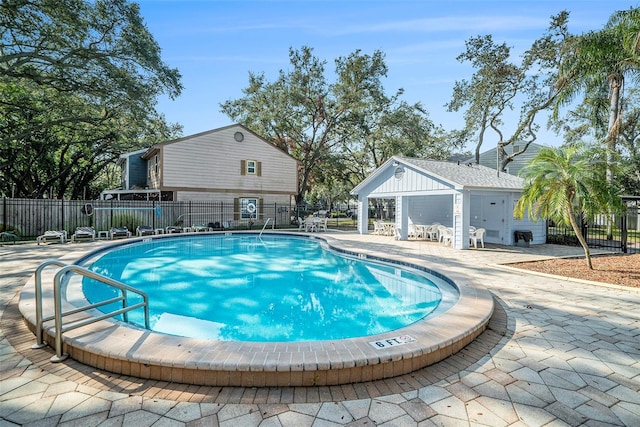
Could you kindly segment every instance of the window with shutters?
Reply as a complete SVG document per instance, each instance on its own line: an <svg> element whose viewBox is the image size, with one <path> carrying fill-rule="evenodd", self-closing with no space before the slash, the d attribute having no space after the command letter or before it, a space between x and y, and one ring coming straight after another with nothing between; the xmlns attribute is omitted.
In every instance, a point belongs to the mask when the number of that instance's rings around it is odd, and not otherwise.
<svg viewBox="0 0 640 427"><path fill-rule="evenodd" d="M254 198L240 198L241 219L253 219L257 218L258 210L259 206L258 205L258 199Z"/></svg>
<svg viewBox="0 0 640 427"><path fill-rule="evenodd" d="M261 162L253 160L241 160L241 175L248 175L261 176Z"/></svg>

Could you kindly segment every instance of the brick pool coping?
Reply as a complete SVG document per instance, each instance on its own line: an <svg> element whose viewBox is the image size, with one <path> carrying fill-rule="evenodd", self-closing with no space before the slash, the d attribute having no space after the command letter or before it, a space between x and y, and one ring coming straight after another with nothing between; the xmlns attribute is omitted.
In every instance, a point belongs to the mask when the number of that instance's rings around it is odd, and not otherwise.
<svg viewBox="0 0 640 427"><path fill-rule="evenodd" d="M478 286L461 273L442 271L427 262L418 263L414 258L412 265L444 275L455 283L461 293L458 302L447 311L434 318L420 321L401 329L369 337L294 343L269 343L222 341L178 337L140 329L109 320L97 322L65 333L63 351L81 363L116 374L172 382L212 386L237 386L248 387L334 385L371 381L402 375L429 366L461 350L485 330L493 312L493 298L485 288ZM20 294L19 309L30 330L35 331L34 279L30 278ZM52 284L56 268L46 268L43 272L43 311L45 316L53 313ZM415 342L378 349L371 346L370 341L383 341L405 335L411 336ZM408 260L389 254L357 251L363 256L385 259L405 265ZM341 242L327 235L320 238L337 250L351 253ZM45 340L54 347L53 322L46 322L44 330ZM80 257L77 252L72 256L62 257L63 262L74 263ZM87 249L86 254L94 252L95 248ZM123 244L119 241L106 246Z"/></svg>

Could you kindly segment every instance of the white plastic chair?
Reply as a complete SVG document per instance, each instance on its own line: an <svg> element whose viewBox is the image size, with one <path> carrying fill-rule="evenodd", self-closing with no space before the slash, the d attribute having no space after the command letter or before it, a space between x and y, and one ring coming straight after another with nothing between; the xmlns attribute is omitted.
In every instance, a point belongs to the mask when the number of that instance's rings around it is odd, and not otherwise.
<svg viewBox="0 0 640 427"><path fill-rule="evenodd" d="M477 228L474 234L470 235L470 242L474 244L474 248L477 248L478 239L481 243L482 248L486 247L484 246L483 236L486 230L483 228Z"/></svg>
<svg viewBox="0 0 640 427"><path fill-rule="evenodd" d="M412 223L408 223L408 236L409 238L414 237L412 238L418 239L423 238L424 231L424 227L421 225Z"/></svg>
<svg viewBox="0 0 640 427"><path fill-rule="evenodd" d="M436 224L426 227L424 233L425 234L424 238L429 240L432 241L438 240L438 226L439 225Z"/></svg>
<svg viewBox="0 0 640 427"><path fill-rule="evenodd" d="M445 227L441 230L440 238L442 244L446 246L451 245L453 237L453 231L451 228Z"/></svg>
<svg viewBox="0 0 640 427"><path fill-rule="evenodd" d="M373 223L374 227L374 230L373 234L383 235L385 232L385 228L382 222L380 221L374 221Z"/></svg>
<svg viewBox="0 0 640 427"><path fill-rule="evenodd" d="M313 232L317 231L317 222L313 220L315 219L312 217L310 217L304 220L305 227L304 225L304 227L306 232Z"/></svg>

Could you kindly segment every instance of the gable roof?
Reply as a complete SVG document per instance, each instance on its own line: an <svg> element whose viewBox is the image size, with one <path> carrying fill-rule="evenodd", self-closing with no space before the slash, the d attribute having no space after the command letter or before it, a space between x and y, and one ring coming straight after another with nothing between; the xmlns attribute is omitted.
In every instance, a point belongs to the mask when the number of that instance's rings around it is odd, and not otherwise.
<svg viewBox="0 0 640 427"><path fill-rule="evenodd" d="M440 161L398 157L398 159L416 167L429 174L434 175L449 182L465 189L472 188L516 189L523 189L524 180L516 176L505 173L499 173L494 169L473 163L454 162Z"/></svg>
<svg viewBox="0 0 640 427"><path fill-rule="evenodd" d="M421 173L443 181L458 189L478 189L511 190L521 191L524 185L524 179L505 173L499 173L494 169L472 163L452 162L393 156L353 189L351 194L357 194L371 182L391 167L396 167L395 162L415 169Z"/></svg>

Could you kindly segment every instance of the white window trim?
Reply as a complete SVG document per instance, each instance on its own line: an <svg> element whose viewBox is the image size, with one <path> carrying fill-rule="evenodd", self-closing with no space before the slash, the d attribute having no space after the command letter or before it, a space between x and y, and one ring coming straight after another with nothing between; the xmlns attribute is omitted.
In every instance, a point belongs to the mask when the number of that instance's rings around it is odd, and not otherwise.
<svg viewBox="0 0 640 427"><path fill-rule="evenodd" d="M246 160L246 174L249 175L257 175L258 163L256 160ZM252 164L253 170L254 171L250 171L250 164Z"/></svg>

